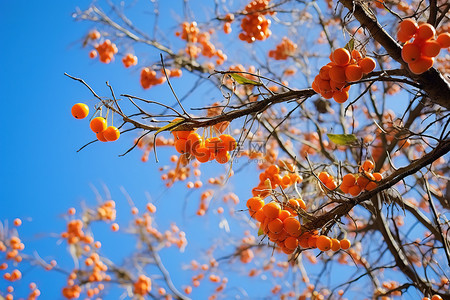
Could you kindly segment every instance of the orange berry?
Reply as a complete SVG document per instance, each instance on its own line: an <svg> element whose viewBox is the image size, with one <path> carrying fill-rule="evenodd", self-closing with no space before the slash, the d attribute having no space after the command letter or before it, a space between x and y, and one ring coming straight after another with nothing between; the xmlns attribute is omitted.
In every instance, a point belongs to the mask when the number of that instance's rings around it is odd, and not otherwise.
<svg viewBox="0 0 450 300"><path fill-rule="evenodd" d="M337 184L336 183L334 180L330 180L326 183L326 187L331 190L333 190L337 188Z"/></svg>
<svg viewBox="0 0 450 300"><path fill-rule="evenodd" d="M236 149L237 145L236 140L232 136L227 134L223 134L222 136L221 134L219 138L222 140L224 148L227 151L232 151Z"/></svg>
<svg viewBox="0 0 450 300"><path fill-rule="evenodd" d="M312 248L317 248L317 240L319 236L315 235L311 235L308 239L308 246Z"/></svg>
<svg viewBox="0 0 450 300"><path fill-rule="evenodd" d="M418 26L415 20L410 18L408 19L403 19L399 26L399 30L404 32L404 33L412 36L416 34L418 29Z"/></svg>
<svg viewBox="0 0 450 300"><path fill-rule="evenodd" d="M195 155L196 158L199 162L204 163L214 159L214 153L212 153L209 149L204 146L200 146L194 151L196 152Z"/></svg>
<svg viewBox="0 0 450 300"><path fill-rule="evenodd" d="M96 138L100 141L103 142L107 142L107 140L104 136L104 131L102 132L100 132L96 134Z"/></svg>
<svg viewBox="0 0 450 300"><path fill-rule="evenodd" d="M332 245L331 244L331 249L332 251L336 251L340 250L341 247L340 244L339 240L335 239L331 239Z"/></svg>
<svg viewBox="0 0 450 300"><path fill-rule="evenodd" d="M431 300L442 300L442 297L436 294L432 296Z"/></svg>
<svg viewBox="0 0 450 300"><path fill-rule="evenodd" d="M382 174L377 172L372 174L373 175L375 180L377 181L381 181L383 178Z"/></svg>
<svg viewBox="0 0 450 300"><path fill-rule="evenodd" d="M289 249L294 250L298 247L298 239L290 236L291 237L287 237L284 242L285 247Z"/></svg>
<svg viewBox="0 0 450 300"><path fill-rule="evenodd" d="M362 69L363 73L366 74L371 72L375 69L376 65L376 63L374 59L369 57L365 57L358 62L358 64Z"/></svg>
<svg viewBox="0 0 450 300"><path fill-rule="evenodd" d="M319 86L318 87L317 83L315 79L312 83L312 86L311 86L314 91L319 94L321 93Z"/></svg>
<svg viewBox="0 0 450 300"><path fill-rule="evenodd" d="M355 185L356 181L356 179L354 175L352 174L347 174L343 177L342 181L342 185L351 186Z"/></svg>
<svg viewBox="0 0 450 300"><path fill-rule="evenodd" d="M375 167L373 162L369 160L365 160L361 166L360 170L365 170L363 171L371 172L374 168Z"/></svg>
<svg viewBox="0 0 450 300"><path fill-rule="evenodd" d="M416 37L417 38L425 41L430 39L434 37L436 32L434 27L431 25L427 23L424 23L419 26L417 30Z"/></svg>
<svg viewBox="0 0 450 300"><path fill-rule="evenodd" d="M421 54L421 52L420 47L415 44L411 43L408 43L404 45L402 50L401 53L402 58L405 62L410 63L416 61L420 58Z"/></svg>
<svg viewBox="0 0 450 300"><path fill-rule="evenodd" d="M331 68L331 66L330 65L326 65L324 66L320 69L319 74L320 78L324 80L330 80L330 77L329 72Z"/></svg>
<svg viewBox="0 0 450 300"><path fill-rule="evenodd" d="M376 183L371 181L372 182L370 182L366 185L365 190L370 191L376 188L377 186L377 184Z"/></svg>
<svg viewBox="0 0 450 300"><path fill-rule="evenodd" d="M409 68L413 74L421 74L425 72L432 67L434 62L434 58L423 56L421 56L418 60L408 64Z"/></svg>
<svg viewBox="0 0 450 300"><path fill-rule="evenodd" d="M346 102L348 100L349 96L349 95L348 91L335 91L333 94L333 98L336 102L341 104Z"/></svg>
<svg viewBox="0 0 450 300"><path fill-rule="evenodd" d="M365 189L365 188L370 181L368 180L370 179L368 179L363 176L359 176L357 179L357 184L361 189Z"/></svg>
<svg viewBox="0 0 450 300"><path fill-rule="evenodd" d="M278 217L281 211L281 208L279 204L275 202L271 202L266 204L265 204L262 209L266 217L271 219L276 218Z"/></svg>
<svg viewBox="0 0 450 300"><path fill-rule="evenodd" d="M188 137L192 132L193 131L172 131L173 136L174 134L175 139L187 139ZM178 119L173 120L175 121Z"/></svg>
<svg viewBox="0 0 450 300"><path fill-rule="evenodd" d="M356 64L351 64L345 67L345 75L347 79L348 82L354 82L359 80L362 78L363 74L362 68Z"/></svg>
<svg viewBox="0 0 450 300"><path fill-rule="evenodd" d="M351 244L351 243L348 239L344 239L340 241L340 243L341 249L346 250L350 248Z"/></svg>
<svg viewBox="0 0 450 300"><path fill-rule="evenodd" d="M342 184L341 183L340 189L345 193L349 193L349 190L350 186Z"/></svg>
<svg viewBox="0 0 450 300"><path fill-rule="evenodd" d="M357 61L361 59L362 57L361 53L357 50L356 49L352 50L351 54L352 58L356 60Z"/></svg>
<svg viewBox="0 0 450 300"><path fill-rule="evenodd" d="M18 218L15 218L13 222L14 226L20 226L22 224L22 220Z"/></svg>
<svg viewBox="0 0 450 300"><path fill-rule="evenodd" d="M92 119L90 123L90 127L93 132L97 134L97 133L102 132L107 128L107 123L105 118L101 117L97 117L93 119Z"/></svg>
<svg viewBox="0 0 450 300"><path fill-rule="evenodd" d="M253 212L256 212L263 208L265 203L264 204L264 200L259 197L253 197L249 199L248 199L246 204L248 209Z"/></svg>
<svg viewBox="0 0 450 300"><path fill-rule="evenodd" d="M410 39L414 37L414 35L412 35L408 34L403 31L399 30L397 33L397 38L400 42L405 43L409 41Z"/></svg>
<svg viewBox="0 0 450 300"><path fill-rule="evenodd" d="M362 189L361 188L360 186L356 185L352 186L348 189L348 191L351 195L355 197L359 195L360 194Z"/></svg>
<svg viewBox="0 0 450 300"><path fill-rule="evenodd" d="M323 172L319 173L318 177L321 182L325 184L330 180L332 179L332 175L331 177L327 172Z"/></svg>
<svg viewBox="0 0 450 300"><path fill-rule="evenodd" d="M230 159L230 155L227 151L223 150L218 152L215 158L218 163L223 164L227 163Z"/></svg>
<svg viewBox="0 0 450 300"><path fill-rule="evenodd" d="M185 153L189 152L187 140L185 139L179 139L175 141L175 148L177 152L182 154Z"/></svg>
<svg viewBox="0 0 450 300"><path fill-rule="evenodd" d="M274 219L268 223L268 228L272 233L277 234L281 232L282 231L284 227L284 223L278 218L276 218Z"/></svg>
<svg viewBox="0 0 450 300"><path fill-rule="evenodd" d="M108 141L115 141L119 139L120 135L120 133L118 129L114 126L108 126L102 133L104 138Z"/></svg>
<svg viewBox="0 0 450 300"><path fill-rule="evenodd" d="M439 34L436 40L439 44L440 44L441 48L446 48L450 47L450 33L446 32Z"/></svg>
<svg viewBox="0 0 450 300"><path fill-rule="evenodd" d="M333 66L332 66L329 72L330 80L337 82L344 82L346 81L345 68L341 66L335 65ZM331 86L331 83L330 84Z"/></svg>
<svg viewBox="0 0 450 300"><path fill-rule="evenodd" d="M324 235L320 235L317 239L316 244L317 248L322 251L326 251L331 249L332 243L331 239L328 237Z"/></svg>
<svg viewBox="0 0 450 300"><path fill-rule="evenodd" d="M298 234L300 230L301 226L299 220L293 217L288 217L283 221L284 225L284 229L285 229L287 233L294 236Z"/></svg>
<svg viewBox="0 0 450 300"><path fill-rule="evenodd" d="M422 55L429 57L435 57L439 54L441 47L440 43L435 40L429 40L423 43L421 51Z"/></svg>
<svg viewBox="0 0 450 300"><path fill-rule="evenodd" d="M337 48L333 53L333 60L336 64L340 66L344 66L348 64L350 61L351 57L350 53L347 49L343 48Z"/></svg>
<svg viewBox="0 0 450 300"><path fill-rule="evenodd" d="M89 112L89 108L86 104L82 103L78 103L74 105L73 104L71 111L72 115L77 119L83 119L88 116Z"/></svg>
<svg viewBox="0 0 450 300"><path fill-rule="evenodd" d="M115 232L119 230L119 225L117 223L113 223L111 226L111 230Z"/></svg>

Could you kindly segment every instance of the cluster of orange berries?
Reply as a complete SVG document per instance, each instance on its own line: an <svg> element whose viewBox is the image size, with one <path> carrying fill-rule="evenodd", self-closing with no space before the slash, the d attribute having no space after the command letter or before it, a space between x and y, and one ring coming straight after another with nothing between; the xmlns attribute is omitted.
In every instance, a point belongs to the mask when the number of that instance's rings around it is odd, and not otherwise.
<svg viewBox="0 0 450 300"><path fill-rule="evenodd" d="M346 49L344 48L337 48L330 56L331 62L321 68L319 72L312 84L312 88L324 98L329 99L333 98L338 103L343 103L348 100L350 86L346 86L347 83L358 81L363 77L363 75L373 71L376 66L375 60L369 57L363 57L359 51L353 49L351 53Z"/></svg>
<svg viewBox="0 0 450 300"><path fill-rule="evenodd" d="M317 248L322 251L332 250L335 251L342 249L346 250L350 247L350 243L346 238L340 241L336 239L331 239L324 235L318 235L317 231L310 232L306 231L302 231L301 225L297 217L300 210L306 209L306 205L302 199L291 199L284 203L270 202L266 204L261 197L256 196L251 198L247 201L247 206L249 210L250 216L260 222L260 231L267 235L270 241L276 243L282 250L285 254L291 254L300 246L303 248Z"/></svg>
<svg viewBox="0 0 450 300"><path fill-rule="evenodd" d="M107 64L111 62L114 57L114 56L118 51L117 46L108 39L102 43L96 46L95 49L97 50L92 50L89 55L92 58L96 58L97 54L98 53L100 61Z"/></svg>
<svg viewBox="0 0 450 300"><path fill-rule="evenodd" d="M236 140L231 135L223 134L218 137L214 137L203 139L199 134L194 131L172 131L175 139L175 149L182 154L188 153L195 157L199 162L203 163L214 160L222 164L226 163L230 160L230 156L229 152L235 150L237 146Z"/></svg>
<svg viewBox="0 0 450 300"><path fill-rule="evenodd" d="M73 220L67 223L67 231L62 233L61 236L62 238L66 238L68 243L70 244L74 244L80 242L78 241L83 241L86 243L90 243L92 239L88 236L86 236L83 230L83 223L81 220L77 219L78 220Z"/></svg>
<svg viewBox="0 0 450 300"><path fill-rule="evenodd" d="M116 218L116 216L115 201L111 200L108 200L103 203L97 208L97 215L100 220L110 221L114 221Z"/></svg>
<svg viewBox="0 0 450 300"><path fill-rule="evenodd" d="M80 297L81 291L81 287L78 285L73 285L71 286L65 287L62 289L62 293L65 298L70 299L76 299Z"/></svg>
<svg viewBox="0 0 450 300"><path fill-rule="evenodd" d="M201 54L206 57L211 58L215 55L217 57L216 64L221 65L227 60L227 56L223 52L222 50L217 50L215 46L210 42L210 32L200 32L196 22L195 21L190 23L186 22L182 23L182 32L176 32L175 34L182 39L187 41L189 43L185 50L189 57L196 58Z"/></svg>
<svg viewBox="0 0 450 300"><path fill-rule="evenodd" d="M148 277L144 275L140 275L138 278L138 279L134 284L133 294L138 295L144 296L151 291L151 279Z"/></svg>
<svg viewBox="0 0 450 300"><path fill-rule="evenodd" d="M225 23L223 27L224 33L227 34L231 33L232 29L231 28L231 22L233 22L235 18L233 14L229 13L224 18Z"/></svg>
<svg viewBox="0 0 450 300"><path fill-rule="evenodd" d="M255 42L257 40L264 40L268 38L272 33L269 28L271 23L271 21L264 16L267 14L274 14L267 9L270 0L256 0L249 3L245 8L243 12L246 16L242 19L241 23L241 27L243 31L239 35L239 39L246 42L251 43Z"/></svg>
<svg viewBox="0 0 450 300"><path fill-rule="evenodd" d="M437 39L435 39L436 32L434 27L427 23L421 24L419 27L415 20L411 19L405 19L400 23L398 32L397 33L397 37L399 41L405 43L402 49L402 58L407 64L412 73L417 74L422 74L433 66L435 57L438 56L441 49L450 47L450 35L447 31L438 35ZM409 41L414 38L412 42Z"/></svg>
<svg viewBox="0 0 450 300"><path fill-rule="evenodd" d="M130 53L129 53L121 59L125 67L127 68L131 66L133 66L137 64L137 57L134 55Z"/></svg>
<svg viewBox="0 0 450 300"><path fill-rule="evenodd" d="M268 196L272 192L269 190L277 188L279 185L284 189L296 183L302 182L302 177L296 173L292 164L282 163L280 161L280 165L282 168L275 164L271 165L263 172L259 176L260 182L257 187L253 188L252 191L253 196L257 196L264 197Z"/></svg>
<svg viewBox="0 0 450 300"><path fill-rule="evenodd" d="M114 126L107 126L107 122L105 118L101 117L94 117L90 122L90 126L91 130L95 133L98 140L103 142L112 141L116 141L120 137L120 133L118 129ZM71 111L73 116L77 119L83 119L87 117L89 113L89 108L86 104L82 103L77 103L72 107Z"/></svg>
<svg viewBox="0 0 450 300"><path fill-rule="evenodd" d="M270 50L269 53L269 57L271 57L275 59L276 60L285 60L289 57L293 55L297 49L297 44L296 44L286 37L283 37L281 43L277 45L275 50Z"/></svg>
<svg viewBox="0 0 450 300"><path fill-rule="evenodd" d="M164 74L164 69L161 69L161 76L158 77L157 72L152 69L147 67L142 69L140 76L140 82L141 86L145 89L147 89L155 85L159 85L165 83L166 81L165 73L166 73L168 77L181 77L182 73L183 72L179 69L171 69L173 70L166 69Z"/></svg>
<svg viewBox="0 0 450 300"><path fill-rule="evenodd" d="M360 174L347 174L342 178L342 182L339 187L344 193L348 193L355 197L359 195L363 190L370 191L377 187L377 182L381 181L383 178L382 174L377 172L371 173L374 169L374 165L372 161L367 160L362 163L360 167ZM318 177L322 185L326 186L329 190L335 190L338 186L332 175L331 175L326 172L320 172Z"/></svg>

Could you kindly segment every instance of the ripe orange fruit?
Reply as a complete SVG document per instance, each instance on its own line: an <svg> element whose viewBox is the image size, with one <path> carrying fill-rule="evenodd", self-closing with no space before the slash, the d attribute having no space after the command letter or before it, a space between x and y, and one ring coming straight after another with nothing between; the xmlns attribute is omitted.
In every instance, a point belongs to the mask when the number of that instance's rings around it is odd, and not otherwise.
<svg viewBox="0 0 450 300"><path fill-rule="evenodd" d="M74 105L73 104L71 111L72 115L77 119L82 119L88 116L89 112L89 108L86 104L82 103L78 103Z"/></svg>
<svg viewBox="0 0 450 300"><path fill-rule="evenodd" d="M408 43L404 45L402 50L401 53L402 58L405 62L410 63L416 61L420 58L421 54L421 51L419 46L413 43Z"/></svg>
<svg viewBox="0 0 450 300"><path fill-rule="evenodd" d="M358 62L358 64L362 69L363 73L366 74L371 72L375 69L376 65L376 63L374 59L369 57L365 57Z"/></svg>
<svg viewBox="0 0 450 300"><path fill-rule="evenodd" d="M223 150L218 152L215 158L218 163L223 164L227 163L230 159L230 154L225 150Z"/></svg>
<svg viewBox="0 0 450 300"><path fill-rule="evenodd" d="M331 239L328 237L324 235L320 235L317 239L316 244L317 248L322 251L326 251L331 249L332 243Z"/></svg>
<svg viewBox="0 0 450 300"><path fill-rule="evenodd" d="M412 73L417 74L421 74L425 72L432 67L434 62L434 58L431 57L421 56L418 60L408 64L409 67Z"/></svg>
<svg viewBox="0 0 450 300"><path fill-rule="evenodd" d="M172 131L173 136L174 134L175 139L187 139L188 137L192 132L193 131ZM174 122L176 120L175 118Z"/></svg>
<svg viewBox="0 0 450 300"><path fill-rule="evenodd" d="M320 94L321 91L320 90L317 84L316 80L315 79L312 83L312 86L311 86L314 91L319 94Z"/></svg>
<svg viewBox="0 0 450 300"><path fill-rule="evenodd" d="M264 204L264 200L259 197L253 197L249 199L248 198L246 205L250 211L255 212L256 212L263 208Z"/></svg>
<svg viewBox="0 0 450 300"><path fill-rule="evenodd" d="M214 159L214 155L209 149L204 146L200 146L194 151L196 152L195 155L196 158L199 162L204 163Z"/></svg>
<svg viewBox="0 0 450 300"><path fill-rule="evenodd" d="M373 167L375 167L373 162L369 160L365 160L361 166L360 170L361 169L365 171L370 172L375 168Z"/></svg>
<svg viewBox="0 0 450 300"><path fill-rule="evenodd" d="M317 240L319 236L315 235L311 235L308 239L308 246L312 248L317 248Z"/></svg>
<svg viewBox="0 0 450 300"><path fill-rule="evenodd" d="M370 191L376 188L377 186L377 184L376 183L371 181L372 182L370 182L366 185L365 190Z"/></svg>
<svg viewBox="0 0 450 300"><path fill-rule="evenodd" d="M259 222L263 223L266 217L265 216L262 210L263 209L259 209L259 210L253 213L254 212L250 211L251 215L251 217L258 221ZM262 204L261 208L263 206Z"/></svg>
<svg viewBox="0 0 450 300"><path fill-rule="evenodd" d="M351 186L355 185L356 181L356 179L354 175L352 174L347 174L343 177L342 181L342 185Z"/></svg>
<svg viewBox="0 0 450 300"><path fill-rule="evenodd" d="M352 58L356 60L357 61L361 59L362 57L361 53L357 50L356 49L352 50L351 54Z"/></svg>
<svg viewBox="0 0 450 300"><path fill-rule="evenodd" d="M197 133L196 132L192 132L188 135L187 139L188 149L190 149L194 155L196 154L195 152L198 147L202 145L202 140L201 136Z"/></svg>
<svg viewBox="0 0 450 300"><path fill-rule="evenodd" d="M187 143L188 144L186 139L179 139L175 141L175 148L177 152L182 154L185 153L189 152Z"/></svg>
<svg viewBox="0 0 450 300"><path fill-rule="evenodd" d="M289 249L294 250L298 247L298 242L297 238L293 237L287 237L284 242L285 247Z"/></svg>
<svg viewBox="0 0 450 300"><path fill-rule="evenodd" d="M355 197L359 195L360 194L362 189L361 188L360 186L356 185L352 186L348 189L348 191L351 195Z"/></svg>
<svg viewBox="0 0 450 300"><path fill-rule="evenodd" d="M348 91L350 88L350 86L349 86L345 88L343 87L347 84L344 82L336 82L332 80L330 80L330 85L333 92L338 91L344 90Z"/></svg>
<svg viewBox="0 0 450 300"><path fill-rule="evenodd" d="M442 297L436 294L432 296L431 300L442 300Z"/></svg>
<svg viewBox="0 0 450 300"><path fill-rule="evenodd" d="M399 30L404 32L404 33L412 36L417 33L418 27L418 26L415 20L410 18L408 19L403 19L399 26Z"/></svg>
<svg viewBox="0 0 450 300"><path fill-rule="evenodd" d="M450 47L450 33L446 32L439 34L436 40L441 46L441 48L446 48Z"/></svg>
<svg viewBox="0 0 450 300"><path fill-rule="evenodd" d="M430 39L434 37L436 32L434 27L431 25L427 23L424 23L419 26L417 30L416 37L417 38L425 41Z"/></svg>
<svg viewBox="0 0 450 300"><path fill-rule="evenodd" d="M275 202L271 202L269 203L268 203L262 208L264 213L267 218L272 218L270 219L276 218L278 217L281 211L281 208L279 204Z"/></svg>
<svg viewBox="0 0 450 300"><path fill-rule="evenodd" d="M287 218L291 216L291 213L287 210L281 210L279 215L278 218L283 221Z"/></svg>
<svg viewBox="0 0 450 300"><path fill-rule="evenodd" d="M13 222L14 226L18 226L17 227L21 225L22 224L22 220L19 218L15 218Z"/></svg>
<svg viewBox="0 0 450 300"><path fill-rule="evenodd" d="M100 132L96 134L97 139L102 142L107 142L107 141L103 134L104 130L103 132Z"/></svg>
<svg viewBox="0 0 450 300"><path fill-rule="evenodd" d="M361 189L365 189L365 188L370 181L366 178L362 176L359 176L357 179L357 184Z"/></svg>
<svg viewBox="0 0 450 300"><path fill-rule="evenodd" d="M107 141L115 141L119 139L120 135L120 133L118 129L114 126L110 126L106 128L102 133L104 137Z"/></svg>
<svg viewBox="0 0 450 300"><path fill-rule="evenodd" d="M308 240L311 235L310 233L303 233L298 239L299 245L303 248L307 248L309 247L308 242Z"/></svg>
<svg viewBox="0 0 450 300"><path fill-rule="evenodd" d="M345 73L347 80L347 81L352 82L360 80L362 78L363 74L362 68L356 64L351 64L345 67Z"/></svg>
<svg viewBox="0 0 450 300"><path fill-rule="evenodd" d="M211 137L213 138L206 139L205 142L205 147L209 149L212 153L217 154L217 153L225 148L222 140L218 137Z"/></svg>
<svg viewBox="0 0 450 300"><path fill-rule="evenodd" d="M326 183L326 187L331 190L333 190L337 188L337 184L336 183L334 180L330 180Z"/></svg>
<svg viewBox="0 0 450 300"><path fill-rule="evenodd" d="M331 66L330 65L326 65L324 66L320 69L319 74L320 78L324 80L330 80L330 77L329 72L331 68Z"/></svg>
<svg viewBox="0 0 450 300"><path fill-rule="evenodd" d="M287 230L285 231L291 235L296 235L300 230L301 226L299 220L293 217L288 217L283 221L284 225L284 229Z"/></svg>
<svg viewBox="0 0 450 300"><path fill-rule="evenodd" d="M276 234L280 233L283 229L284 227L284 223L278 218L276 218L274 219L268 223L268 228L272 233Z"/></svg>
<svg viewBox="0 0 450 300"><path fill-rule="evenodd" d="M336 66L332 66L329 72L330 80L337 82L345 82L346 80L345 72L345 68L341 66L335 65Z"/></svg>
<svg viewBox="0 0 450 300"><path fill-rule="evenodd" d="M340 250L341 247L340 244L339 240L335 239L331 239L332 245L331 244L331 249L332 251L336 251Z"/></svg>
<svg viewBox="0 0 450 300"><path fill-rule="evenodd" d="M230 135L226 134L223 134L222 136L221 134L219 138L222 140L224 148L227 151L232 151L236 149L237 145L235 138Z"/></svg>
<svg viewBox="0 0 450 300"><path fill-rule="evenodd" d="M116 232L117 231L119 230L119 225L117 223L113 223L111 226L112 231Z"/></svg>
<svg viewBox="0 0 450 300"><path fill-rule="evenodd" d="M330 180L332 179L332 175L331 177L327 172L323 172L319 173L318 177L321 182L325 184Z"/></svg>
<svg viewBox="0 0 450 300"><path fill-rule="evenodd" d="M90 123L90 127L93 132L97 134L97 133L102 132L107 128L107 123L105 118L101 117L97 117L93 119L92 119Z"/></svg>
<svg viewBox="0 0 450 300"><path fill-rule="evenodd" d="M422 55L429 57L435 57L439 54L441 47L440 43L435 40L429 40L423 43L421 51Z"/></svg>
<svg viewBox="0 0 450 300"><path fill-rule="evenodd" d="M381 181L383 178L382 174L377 172L375 172L374 174L373 172L374 179L377 181Z"/></svg>
<svg viewBox="0 0 450 300"><path fill-rule="evenodd" d="M342 184L341 184L340 188L343 192L347 194L348 192L349 194L349 190L350 186Z"/></svg>
<svg viewBox="0 0 450 300"><path fill-rule="evenodd" d="M340 243L341 249L346 250L350 248L351 244L351 243L348 239L344 239L340 241Z"/></svg>
<svg viewBox="0 0 450 300"><path fill-rule="evenodd" d="M349 96L349 95L348 91L335 91L333 94L333 98L336 102L341 104L346 102L348 100Z"/></svg>
<svg viewBox="0 0 450 300"><path fill-rule="evenodd" d="M397 33L397 38L400 42L405 43L409 41L410 39L414 37L414 35L410 35L406 33L403 31L399 30Z"/></svg>
<svg viewBox="0 0 450 300"><path fill-rule="evenodd" d="M337 48L333 53L333 60L337 65L342 66L346 66L350 61L351 57L350 53L347 49L343 48Z"/></svg>

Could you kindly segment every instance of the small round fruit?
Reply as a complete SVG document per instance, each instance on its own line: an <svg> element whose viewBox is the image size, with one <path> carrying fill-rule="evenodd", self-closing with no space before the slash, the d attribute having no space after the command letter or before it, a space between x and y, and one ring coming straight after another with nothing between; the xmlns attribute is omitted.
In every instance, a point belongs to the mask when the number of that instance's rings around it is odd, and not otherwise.
<svg viewBox="0 0 450 300"><path fill-rule="evenodd" d="M326 251L331 249L332 244L332 240L328 237L324 235L320 235L317 239L316 244L317 248L322 251Z"/></svg>
<svg viewBox="0 0 450 300"><path fill-rule="evenodd" d="M434 62L434 58L423 56L418 59L418 60L408 64L409 67L412 73L417 74L421 74L423 73L432 67Z"/></svg>
<svg viewBox="0 0 450 300"><path fill-rule="evenodd" d="M353 82L357 81L361 79L363 75L363 72L361 67L355 64L349 64L345 69L345 74L348 82Z"/></svg>
<svg viewBox="0 0 450 300"><path fill-rule="evenodd" d="M434 37L436 32L434 27L431 25L427 23L425 23L420 25L417 31L416 36L418 39L426 41Z"/></svg>
<svg viewBox="0 0 450 300"><path fill-rule="evenodd" d="M351 243L348 239L344 239L340 241L340 243L341 249L346 250L350 248L351 244Z"/></svg>
<svg viewBox="0 0 450 300"><path fill-rule="evenodd" d="M441 49L441 47L440 43L434 40L429 40L424 43L421 50L422 54L423 55L429 57L436 57L439 53Z"/></svg>
<svg viewBox="0 0 450 300"><path fill-rule="evenodd" d="M72 115L77 119L83 119L88 116L89 112L89 108L86 104L82 103L78 103L74 105L73 104L71 111Z"/></svg>
<svg viewBox="0 0 450 300"><path fill-rule="evenodd" d="M271 203L268 203L262 208L264 213L267 218L277 218L279 215L281 211L281 207L278 203L274 202L269 202Z"/></svg>
<svg viewBox="0 0 450 300"><path fill-rule="evenodd" d="M109 126L104 130L103 135L107 141L115 141L119 139L120 135L120 133L118 129L114 126Z"/></svg>
<svg viewBox="0 0 450 300"><path fill-rule="evenodd" d="M358 64L362 69L363 73L366 74L371 72L375 69L376 65L376 63L374 59L369 57L365 57L358 62Z"/></svg>
<svg viewBox="0 0 450 300"><path fill-rule="evenodd" d="M90 123L90 127L93 132L97 134L97 133L102 132L107 128L107 123L105 118L101 117L97 117L93 119L92 119Z"/></svg>
<svg viewBox="0 0 450 300"><path fill-rule="evenodd" d="M446 48L450 47L450 33L446 32L439 34L436 40L439 44L440 44L441 48Z"/></svg>
<svg viewBox="0 0 450 300"><path fill-rule="evenodd" d="M401 31L408 35L412 35L411 36L415 35L418 29L418 26L415 20L413 19L405 19L400 23L399 27L399 31Z"/></svg>
<svg viewBox="0 0 450 300"><path fill-rule="evenodd" d="M96 134L97 139L102 142L107 142L106 138L104 137L103 132L100 132Z"/></svg>
<svg viewBox="0 0 450 300"><path fill-rule="evenodd" d="M350 53L347 49L343 48L337 48L333 53L333 60L337 65L342 66L346 66L350 61L351 57Z"/></svg>
<svg viewBox="0 0 450 300"><path fill-rule="evenodd" d="M337 91L333 93L333 98L336 102L341 104L346 102L347 101L349 97L349 93L346 91Z"/></svg>

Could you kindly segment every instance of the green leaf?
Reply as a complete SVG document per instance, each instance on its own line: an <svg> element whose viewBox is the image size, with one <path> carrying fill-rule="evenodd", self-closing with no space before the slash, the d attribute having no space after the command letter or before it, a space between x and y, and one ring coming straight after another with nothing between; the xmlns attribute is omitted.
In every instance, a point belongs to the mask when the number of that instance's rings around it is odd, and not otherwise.
<svg viewBox="0 0 450 300"><path fill-rule="evenodd" d="M354 42L355 42L354 38L351 38L347 44L346 44L344 48L346 48L351 54L352 50L354 50Z"/></svg>
<svg viewBox="0 0 450 300"><path fill-rule="evenodd" d="M338 145L349 145L357 141L357 139L355 135L353 134L327 134L328 138L334 143Z"/></svg>
<svg viewBox="0 0 450 300"><path fill-rule="evenodd" d="M183 121L185 121L182 119L177 119L173 121L157 130L156 133L157 134L163 131L167 131L168 130L173 131L177 126L177 125Z"/></svg>
<svg viewBox="0 0 450 300"><path fill-rule="evenodd" d="M240 75L235 73L232 73L230 74L237 83L241 84L245 84L258 85L256 86L262 85L262 83L252 80L246 78Z"/></svg>
<svg viewBox="0 0 450 300"><path fill-rule="evenodd" d="M264 231L260 228L258 230L258 236L264 235Z"/></svg>

